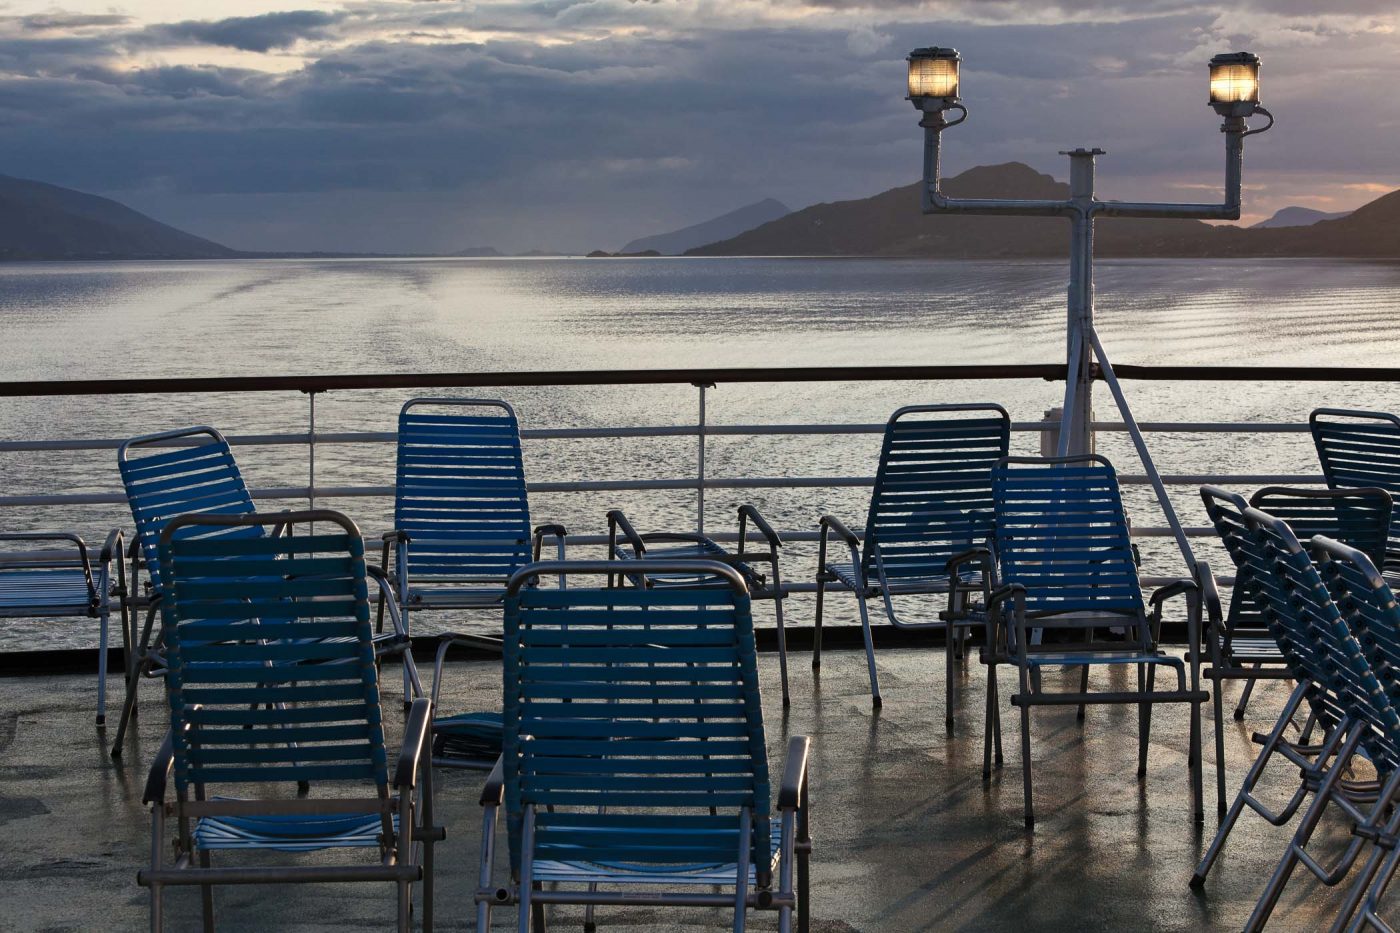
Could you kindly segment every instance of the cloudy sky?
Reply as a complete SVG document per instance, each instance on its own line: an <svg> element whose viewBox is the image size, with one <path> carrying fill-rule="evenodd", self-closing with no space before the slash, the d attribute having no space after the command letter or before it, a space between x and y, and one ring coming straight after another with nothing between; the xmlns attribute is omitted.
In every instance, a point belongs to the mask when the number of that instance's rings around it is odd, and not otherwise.
<svg viewBox="0 0 1400 933"><path fill-rule="evenodd" d="M1248 48L1264 57L1264 96L1280 126L1248 142L1246 208L1255 220L1288 203L1342 210L1400 186L1400 7L1395 0L1237 0L1229 6L1177 0L449 0L65 0L60 3L0 0L0 171L109 195L188 230L246 249L438 251L490 245L506 250L610 248L772 195L794 207L874 193L916 179L921 149L915 113L902 98L903 56L915 45L953 45L964 53L963 95L973 115L946 140L946 170L1017 159L1064 177L1060 148L1101 145L1100 194L1114 197L1200 199L1216 191L1223 159L1217 119L1206 105L1205 62L1217 51Z"/></svg>

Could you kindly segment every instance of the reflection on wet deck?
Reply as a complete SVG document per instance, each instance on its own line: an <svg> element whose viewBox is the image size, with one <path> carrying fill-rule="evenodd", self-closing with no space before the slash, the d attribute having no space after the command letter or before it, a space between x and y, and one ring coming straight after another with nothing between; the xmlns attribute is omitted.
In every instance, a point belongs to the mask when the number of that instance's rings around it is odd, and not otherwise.
<svg viewBox="0 0 1400 933"><path fill-rule="evenodd" d="M793 664L793 708L785 718L778 700L776 655L762 655L769 746L778 762L788 733L813 737L813 915L818 933L976 929L1228 930L1241 928L1288 835L1245 815L1202 892L1192 892L1186 881L1216 825L1209 780L1205 829L1191 825L1186 774L1187 710L1163 707L1156 712L1148 776L1136 779L1136 708L1091 707L1082 725L1071 707L1035 711L1037 826L1033 836L1023 831L1016 716L1007 716L1006 769L986 785L980 777L984 670L974 663L966 673L956 734L949 737L942 723L942 651L886 650L880 656L886 706L873 715L860 652L828 652L816 684L804 663ZM0 928L19 930L139 929L147 924L147 896L134 877L148 857L149 821L140 799L146 771L165 725L161 691L143 690L142 714L123 761L113 765L90 721L92 678L75 676L0 679L0 819L7 841L0 851ZM392 889L356 885L221 889L215 895L222 930L386 929L392 916ZM440 772L438 807L449 837L438 850L438 929L470 929L477 849L479 776L463 772ZM1340 895L1298 872L1269 929L1315 929L1329 925ZM442 706L449 710L499 706L499 674L491 663L451 664ZM1230 789L1236 787L1253 754L1248 731L1265 728L1283 696L1277 683L1257 690L1247 722L1226 724ZM719 929L728 924L721 914L609 908L599 913L600 929ZM198 889L179 889L166 894L167 920L175 930L199 927ZM552 928L581 929L582 911L551 914ZM752 929L777 929L774 915L759 913ZM1296 779L1279 767L1280 790ZM1207 741L1207 778L1214 761Z"/></svg>

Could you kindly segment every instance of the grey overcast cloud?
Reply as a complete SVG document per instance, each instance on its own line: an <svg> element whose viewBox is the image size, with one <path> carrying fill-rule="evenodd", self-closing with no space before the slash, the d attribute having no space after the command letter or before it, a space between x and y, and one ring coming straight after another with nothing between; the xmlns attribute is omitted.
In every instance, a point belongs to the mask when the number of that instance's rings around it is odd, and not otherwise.
<svg viewBox="0 0 1400 933"><path fill-rule="evenodd" d="M1400 126L1400 15L1395 0L1243 0L1226 6L1172 0L1027 2L1016 0L826 0L543 0L315 2L311 0L148 0L60 5L19 1L0 4L0 171L111 196L186 230L244 249L434 252L489 245L505 250L615 248L636 236L685 225L771 195L795 207L868 195L918 178L921 143L916 114L903 99L904 55L916 45L953 45L964 55L963 95L972 117L947 136L946 171L1017 159L1064 178L1060 148L1101 145L1100 193L1113 197L1199 199L1216 189L1222 158L1217 118L1206 105L1206 61L1217 51L1249 49L1263 57L1263 99L1279 119L1275 131L1251 142L1246 174L1247 222L1292 203L1331 211L1350 208L1400 186L1396 157Z"/></svg>

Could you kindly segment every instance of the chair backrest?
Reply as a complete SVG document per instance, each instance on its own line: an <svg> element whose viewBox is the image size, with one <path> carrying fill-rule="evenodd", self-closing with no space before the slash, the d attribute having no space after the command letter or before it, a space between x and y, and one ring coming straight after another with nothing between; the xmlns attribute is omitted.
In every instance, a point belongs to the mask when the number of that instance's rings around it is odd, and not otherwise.
<svg viewBox="0 0 1400 933"><path fill-rule="evenodd" d="M305 781L373 783L387 797L387 764L371 627L362 535L354 523L337 512L319 510L267 516L187 515L169 521L161 535L160 546L168 588L161 605L169 668L166 680L175 755L175 784L182 797L191 785ZM186 529L263 529L274 523L297 528L297 534L245 536L181 534Z"/></svg>
<svg viewBox="0 0 1400 933"><path fill-rule="evenodd" d="M187 514L224 515L245 515L255 513L254 504L226 438L217 430L205 425L135 437L118 448L118 466L152 587L158 593L166 589L159 551L160 536L169 522L177 516ZM261 537L265 532L260 524L221 528L186 526L185 534L245 537ZM163 441L194 440L193 446L161 447Z"/></svg>
<svg viewBox="0 0 1400 933"><path fill-rule="evenodd" d="M1395 499L1400 499L1400 418L1392 413L1321 408L1310 413L1309 424L1326 482L1332 488L1373 487L1386 490ZM1392 539L1389 547L1391 563L1400 560L1400 540ZM1400 536L1400 522L1392 519L1393 532Z"/></svg>
<svg viewBox="0 0 1400 933"><path fill-rule="evenodd" d="M1029 613L1111 613L1142 618L1145 610L1128 527L1115 471L1107 459L1097 454L1062 458L1005 458L994 468L995 542L1004 582L1024 586L1026 608Z"/></svg>
<svg viewBox="0 0 1400 933"><path fill-rule="evenodd" d="M891 580L945 576L947 559L972 547L984 545L992 535L993 505L991 487L991 468L1009 452L1010 416L999 404L982 404L910 406L897 410L887 423L865 530L862 564L867 579L878 578L877 553L885 576Z"/></svg>
<svg viewBox="0 0 1400 933"><path fill-rule="evenodd" d="M530 560L530 521L518 422L514 410L504 400L416 398L404 404L399 415L398 432L395 528L409 535L408 570L412 577L444 577L504 580Z"/></svg>
<svg viewBox="0 0 1400 933"><path fill-rule="evenodd" d="M1332 599L1385 692L1400 713L1400 609L1393 592L1369 554L1345 543L1320 535L1311 538L1309 549Z"/></svg>
<svg viewBox="0 0 1400 933"><path fill-rule="evenodd" d="M1293 672L1320 688L1328 705L1336 704L1340 712L1369 727L1361 740L1371 758L1383 771L1391 771L1400 760L1395 739L1400 736L1400 717L1377 679L1360 646L1341 615L1308 551L1304 549L1286 522L1251 507L1243 512L1250 533L1241 540L1266 613L1289 642L1284 655L1299 658L1303 668Z"/></svg>
<svg viewBox="0 0 1400 933"><path fill-rule="evenodd" d="M739 574L721 563L645 560L646 573L703 572L730 585L704 588L549 589L527 585L542 576L616 572L611 561L548 562L530 565L512 578L505 602L504 675L504 777L513 856L518 861L523 808L536 806L535 853L537 857L650 866L734 862L739 849L740 814L746 809L753 819L753 849L760 871L766 871L769 842L770 786L749 595Z"/></svg>

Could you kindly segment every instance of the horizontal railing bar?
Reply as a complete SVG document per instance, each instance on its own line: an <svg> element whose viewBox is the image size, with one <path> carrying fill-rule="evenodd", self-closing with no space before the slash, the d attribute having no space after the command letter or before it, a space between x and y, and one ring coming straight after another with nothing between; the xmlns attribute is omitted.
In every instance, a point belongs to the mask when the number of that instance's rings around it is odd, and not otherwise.
<svg viewBox="0 0 1400 933"><path fill-rule="evenodd" d="M1063 380L1066 370L1063 364L1024 364L1016 365L927 365L656 369L397 374L393 373L322 375L144 378L0 382L0 397L240 392L286 391L321 392L335 390L400 388L407 389L490 387L516 387L752 383L1030 379Z"/></svg>
<svg viewBox="0 0 1400 933"><path fill-rule="evenodd" d="M526 488L532 493L693 490L700 486L697 479L658 479L654 480L590 480L529 483ZM706 478L705 489L849 488L873 486L874 477L819 477L760 477ZM260 487L251 491L253 499L265 499L393 497L395 490L393 486ZM1324 484L1323 476L1284 474L1163 474L1162 479L1167 485L1236 484ZM0 496L0 507L119 504L127 502L122 492ZM1119 479L1123 485L1144 485L1149 482L1144 474L1120 474Z"/></svg>
<svg viewBox="0 0 1400 933"><path fill-rule="evenodd" d="M537 429L521 429L523 439L598 439L699 436L700 431L697 425L661 425L656 426ZM704 433L709 436L833 435L882 434L887 426L882 423L838 424L707 425ZM1307 424L1218 422L1214 423L1146 423L1139 426L1143 431L1169 433L1307 433ZM96 450L116 450L127 438L87 438L40 440L0 440L0 452L30 452ZM314 439L317 444L387 444L397 442L396 432L318 432ZM233 435L226 438L233 446L276 446L309 444L313 437L307 433ZM1014 422L1012 431L1035 433L1058 428L1058 422ZM186 447L208 442L205 438L181 437L152 442L151 447ZM1127 427L1120 422L1095 422L1096 431L1125 432Z"/></svg>
<svg viewBox="0 0 1400 933"><path fill-rule="evenodd" d="M461 373L373 374L144 378L0 382L0 397L287 391L316 392L358 389L413 389L528 386L568 386L818 382L1036 379L1063 381L1066 370L1062 364L997 365L776 367L490 372ZM1400 383L1400 367L1232 366L1171 366L1120 364L1114 367L1119 379L1166 381L1341 382ZM1094 378L1103 378L1099 367L1094 366Z"/></svg>

